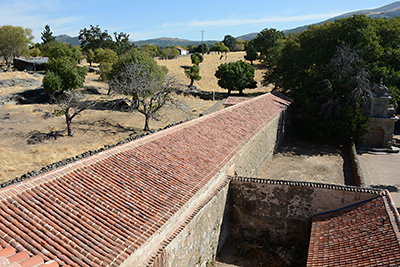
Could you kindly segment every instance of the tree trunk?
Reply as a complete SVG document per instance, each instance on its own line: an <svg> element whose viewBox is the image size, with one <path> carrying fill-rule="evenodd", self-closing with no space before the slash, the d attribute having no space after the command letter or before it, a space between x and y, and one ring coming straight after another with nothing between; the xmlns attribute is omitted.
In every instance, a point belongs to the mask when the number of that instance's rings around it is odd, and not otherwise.
<svg viewBox="0 0 400 267"><path fill-rule="evenodd" d="M191 79L191 82L189 86L187 87L192 87L194 82L194 79Z"/></svg>
<svg viewBox="0 0 400 267"><path fill-rule="evenodd" d="M65 112L66 123L67 127L67 134L69 137L73 137L72 125L72 121L69 113L69 108L67 108Z"/></svg>
<svg viewBox="0 0 400 267"><path fill-rule="evenodd" d="M150 131L149 124L150 116L146 115L145 116L145 122L144 131Z"/></svg>
<svg viewBox="0 0 400 267"><path fill-rule="evenodd" d="M13 60L11 60L7 57L5 58L6 62L6 72L10 70L11 69L12 61Z"/></svg>
<svg viewBox="0 0 400 267"><path fill-rule="evenodd" d="M228 95L231 95L231 89L228 89Z"/></svg>

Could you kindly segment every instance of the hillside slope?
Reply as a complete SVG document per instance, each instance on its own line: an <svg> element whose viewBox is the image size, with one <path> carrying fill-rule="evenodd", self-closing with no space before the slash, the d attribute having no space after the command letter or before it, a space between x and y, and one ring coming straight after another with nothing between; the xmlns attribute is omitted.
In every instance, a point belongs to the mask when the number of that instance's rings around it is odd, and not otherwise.
<svg viewBox="0 0 400 267"><path fill-rule="evenodd" d="M341 19L350 17L354 15L359 15L363 14L369 17L374 18L386 18L388 19L398 17L400 16L400 1L398 1L393 3L374 9L362 10L350 12L337 16L321 22L314 24L317 25L321 25L327 22L332 22L338 19ZM283 31L287 34L294 32L300 32L307 29L310 25L307 25L299 27L292 29Z"/></svg>

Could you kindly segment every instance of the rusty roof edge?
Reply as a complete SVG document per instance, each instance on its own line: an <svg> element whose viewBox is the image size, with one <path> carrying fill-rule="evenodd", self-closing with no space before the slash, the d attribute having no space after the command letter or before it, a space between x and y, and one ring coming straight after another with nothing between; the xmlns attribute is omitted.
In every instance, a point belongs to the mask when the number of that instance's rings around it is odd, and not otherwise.
<svg viewBox="0 0 400 267"><path fill-rule="evenodd" d="M319 188L324 188L328 189L345 191L354 192L367 193L379 195L385 195L387 194L386 190L381 189L369 188L362 188L354 186L340 185L320 183L309 182L291 181L278 180L270 179L258 178L254 178L238 176L229 176L230 180L243 182L258 183L278 185L302 186L304 186Z"/></svg>

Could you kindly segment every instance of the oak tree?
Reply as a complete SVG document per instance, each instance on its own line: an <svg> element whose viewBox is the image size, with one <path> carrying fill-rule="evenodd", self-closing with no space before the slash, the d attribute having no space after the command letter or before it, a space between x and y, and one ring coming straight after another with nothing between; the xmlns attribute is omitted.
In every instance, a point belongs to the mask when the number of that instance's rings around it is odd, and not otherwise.
<svg viewBox="0 0 400 267"><path fill-rule="evenodd" d="M14 58L20 56L29 54L29 49L28 44L31 44L32 39L34 38L32 34L32 30L28 28L24 28L17 26L3 25L5 26L0 27L0 56L3 56L6 62L6 71L10 70L13 63Z"/></svg>
<svg viewBox="0 0 400 267"><path fill-rule="evenodd" d="M136 110L145 116L144 131L150 131L149 123L150 119L159 119L158 111L168 103L172 101L171 95L176 83L174 79L167 75L167 69L163 67L158 66L155 60L148 55L137 50L133 49L121 57L113 66L109 83L110 88L112 92L121 94L127 96L126 100L130 105L132 111Z"/></svg>
<svg viewBox="0 0 400 267"><path fill-rule="evenodd" d="M239 91L239 94L243 95L243 90L246 88L252 89L257 87L257 82L254 80L255 72L254 68L248 63L244 61L240 60L241 61L226 63L220 65L214 75L218 78L218 85L223 88L228 89L228 95L233 91Z"/></svg>

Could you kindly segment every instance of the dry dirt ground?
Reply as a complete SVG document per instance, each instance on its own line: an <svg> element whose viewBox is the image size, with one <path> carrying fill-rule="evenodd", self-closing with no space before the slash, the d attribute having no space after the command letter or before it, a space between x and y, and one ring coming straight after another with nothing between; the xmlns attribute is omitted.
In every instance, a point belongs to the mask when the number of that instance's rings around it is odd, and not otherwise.
<svg viewBox="0 0 400 267"><path fill-rule="evenodd" d="M74 138L67 137L64 117L56 117L51 115L58 106L47 104L28 104L22 105L14 103L0 105L0 183L14 178L33 170L38 170L42 167L69 157L77 155L89 150L96 150L106 145L114 144L129 137L133 134L140 134L144 125L143 116L137 112L131 113L112 110L97 110L91 109L83 112L82 116L75 118L72 125L74 132ZM161 110L161 121L151 121L149 126L153 129L158 129L174 123L197 117L201 113L214 105L217 101L204 100L190 96L174 95L178 106L168 106ZM244 52L237 53L229 53L220 61L220 55L215 54L205 55L204 60L200 65L203 79L195 84L197 88L206 91L227 92L218 86L214 74L219 64L243 59ZM171 75L175 76L183 86L189 85L190 80L184 76L184 66L191 66L190 57L180 57L173 60L162 60L158 63L167 67ZM85 86L94 86L102 94L98 95L85 95L89 98L104 102L119 98L107 96L108 85L98 80L98 75L89 72L85 82ZM33 79L41 83L43 76L37 73L17 72L0 73L0 81L13 78L26 79ZM0 87L0 98L38 88L41 86L26 87L20 86ZM34 134L51 134L50 139L38 144L27 144L28 139ZM245 93L254 92L267 92L271 88L260 87L253 90L245 90ZM259 86L263 70L257 70L257 78Z"/></svg>
<svg viewBox="0 0 400 267"><path fill-rule="evenodd" d="M302 140L292 135L288 135L284 140L278 151L274 153L273 157L266 164L262 172L261 177L271 179L293 181L299 181L323 183L342 185L346 184L346 180L345 176L349 176L350 169L348 169L344 157L346 157L340 148L328 145L315 143L308 141Z"/></svg>

